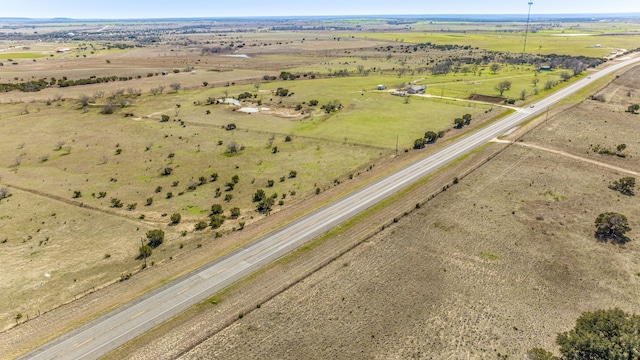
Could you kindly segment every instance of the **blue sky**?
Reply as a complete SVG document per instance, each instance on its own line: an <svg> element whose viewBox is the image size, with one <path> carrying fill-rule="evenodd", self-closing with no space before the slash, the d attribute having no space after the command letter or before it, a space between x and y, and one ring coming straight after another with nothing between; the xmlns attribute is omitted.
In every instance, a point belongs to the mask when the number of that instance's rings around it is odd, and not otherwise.
<svg viewBox="0 0 640 360"><path fill-rule="evenodd" d="M89 19L94 18L156 18L203 17L266 16L309 15L366 15L389 14L521 14L527 11L527 0L435 0L316 0L312 1L256 0L227 1L213 0L119 0L101 1L79 0L0 0L0 17L24 17L41 18L64 17ZM640 12L640 0L534 0L531 14L604 13L617 13Z"/></svg>

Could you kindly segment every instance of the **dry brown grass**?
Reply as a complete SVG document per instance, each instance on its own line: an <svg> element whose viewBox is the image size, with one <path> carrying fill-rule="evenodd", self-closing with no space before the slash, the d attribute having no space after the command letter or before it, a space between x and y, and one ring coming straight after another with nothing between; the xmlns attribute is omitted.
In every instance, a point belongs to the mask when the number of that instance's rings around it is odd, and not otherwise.
<svg viewBox="0 0 640 360"><path fill-rule="evenodd" d="M571 328L581 312L616 306L634 312L640 305L637 296L640 286L638 231L640 214L636 198L623 196L607 188L609 182L622 176L605 168L540 150L511 146L488 164L393 227L380 234L234 323L182 357L186 359L219 357L240 358L495 358L499 353L522 359L526 350L538 346L553 348L556 333ZM587 102L552 119L523 139L547 147L556 147L568 152L587 156L586 139L602 139L604 133L613 144L637 138L639 130L634 116L623 114L604 122L591 103ZM607 211L621 212L630 217L633 241L623 247L602 243L595 240L593 221L598 214ZM637 169L635 157L626 159L596 155L600 161ZM609 94L621 85L619 81L604 91ZM609 108L600 106L600 111L613 114ZM635 141L628 152L638 151Z"/></svg>

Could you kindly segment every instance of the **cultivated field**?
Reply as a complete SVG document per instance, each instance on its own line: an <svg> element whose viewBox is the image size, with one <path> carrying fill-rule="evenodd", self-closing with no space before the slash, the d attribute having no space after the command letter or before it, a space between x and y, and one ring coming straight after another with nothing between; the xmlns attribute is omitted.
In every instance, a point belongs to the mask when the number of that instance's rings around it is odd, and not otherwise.
<svg viewBox="0 0 640 360"><path fill-rule="evenodd" d="M636 197L625 196L607 188L610 183L630 173L609 168L614 166L636 173L640 170L638 140L640 132L637 115L621 112L621 105L636 102L640 97L632 91L640 85L640 68L622 76L601 92L608 98L606 104L587 101L552 118L459 183L398 223L237 321L182 357L188 359L219 357L230 358L478 358L523 358L526 351L534 346L553 349L556 333L568 330L582 312L616 306L634 313L640 305L637 296L640 286L640 249L637 244L640 213ZM634 240L623 246L599 242L594 237L594 220L598 214L608 210L626 214L633 230L629 235ZM589 153L590 144L609 145L628 143L627 158ZM602 163L598 165L574 157L580 157Z"/></svg>

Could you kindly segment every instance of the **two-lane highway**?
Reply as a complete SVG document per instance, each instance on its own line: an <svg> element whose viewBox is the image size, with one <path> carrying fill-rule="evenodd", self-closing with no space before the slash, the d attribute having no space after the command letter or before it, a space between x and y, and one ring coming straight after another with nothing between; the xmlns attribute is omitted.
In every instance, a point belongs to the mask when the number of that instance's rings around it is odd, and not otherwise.
<svg viewBox="0 0 640 360"><path fill-rule="evenodd" d="M640 60L636 58L608 67L557 92L527 108L522 109L447 146L400 170L362 188L287 225L187 275L101 317L27 354L22 358L35 359L95 359L122 345L190 307L213 295L229 285L288 253L358 214L418 180L534 116L546 111L548 107L570 95L595 80Z"/></svg>

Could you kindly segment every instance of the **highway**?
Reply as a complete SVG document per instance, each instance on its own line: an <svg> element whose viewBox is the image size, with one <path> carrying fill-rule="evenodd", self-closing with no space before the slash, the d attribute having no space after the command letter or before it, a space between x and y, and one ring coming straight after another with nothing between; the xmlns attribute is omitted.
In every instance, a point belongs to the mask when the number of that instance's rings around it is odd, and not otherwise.
<svg viewBox="0 0 640 360"><path fill-rule="evenodd" d="M95 359L122 345L194 305L210 297L226 287L353 217L420 179L513 128L527 119L545 112L552 105L598 79L633 63L640 62L639 57L600 70L556 92L544 99L474 132L421 159L299 219L237 250L158 289L112 311L60 337L25 355L22 359Z"/></svg>

